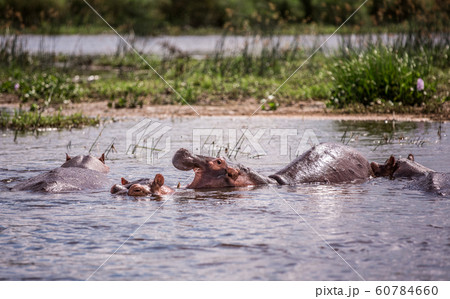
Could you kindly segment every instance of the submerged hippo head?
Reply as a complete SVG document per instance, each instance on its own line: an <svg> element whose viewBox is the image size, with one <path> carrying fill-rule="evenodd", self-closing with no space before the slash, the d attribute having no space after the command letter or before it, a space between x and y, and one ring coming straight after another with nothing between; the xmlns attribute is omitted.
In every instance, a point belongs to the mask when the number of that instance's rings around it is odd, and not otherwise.
<svg viewBox="0 0 450 299"><path fill-rule="evenodd" d="M382 176L385 177L397 178L406 177L415 177L425 175L434 171L416 162L413 155L409 154L406 160L404 158L396 160L394 156L392 156L386 161L384 165L379 165L378 163L374 162L371 163L371 167L375 176L378 177Z"/></svg>
<svg viewBox="0 0 450 299"><path fill-rule="evenodd" d="M164 185L164 178L162 174L157 174L153 180L143 179L134 182L130 182L123 178L121 178L121 185L117 184L112 187L110 192L113 194L126 194L130 196L138 197L147 196L160 196L174 193L174 190L169 187Z"/></svg>
<svg viewBox="0 0 450 299"><path fill-rule="evenodd" d="M65 163L61 165L61 167L66 168L73 167L84 168L93 170L104 173L108 173L109 172L109 168L105 163L105 158L104 154L99 158L94 157L90 155L84 156L78 156L71 158L67 153L66 156L66 161Z"/></svg>
<svg viewBox="0 0 450 299"><path fill-rule="evenodd" d="M195 176L193 181L186 187L191 189L204 188L239 187L254 185L266 184L270 181L249 169L242 166L232 167L228 165L224 158L215 158L192 154L187 149L180 149L175 154L172 160L173 165L178 169L183 171L194 170Z"/></svg>
<svg viewBox="0 0 450 299"><path fill-rule="evenodd" d="M395 157L392 155L387 159L383 165L381 165L373 161L370 165L375 177L392 177L397 168Z"/></svg>
<svg viewBox="0 0 450 299"><path fill-rule="evenodd" d="M157 174L154 179L150 184L145 185L139 184L135 184L131 185L128 191L128 195L133 196L149 196L147 195L160 196L170 194L171 194L175 191L169 187L165 186L164 185L164 179L163 175L159 174Z"/></svg>
<svg viewBox="0 0 450 299"><path fill-rule="evenodd" d="M151 191L149 186L148 185L134 184L128 189L127 195L131 196L139 197L151 195Z"/></svg>

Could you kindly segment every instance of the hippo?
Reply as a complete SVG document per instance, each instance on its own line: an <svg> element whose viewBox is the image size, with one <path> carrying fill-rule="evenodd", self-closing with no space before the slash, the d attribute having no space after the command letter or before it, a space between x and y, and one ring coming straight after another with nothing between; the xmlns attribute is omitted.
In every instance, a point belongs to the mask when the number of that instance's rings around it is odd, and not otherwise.
<svg viewBox="0 0 450 299"><path fill-rule="evenodd" d="M407 188L429 192L444 196L450 196L450 173L435 172L431 172L421 177L417 178L407 186Z"/></svg>
<svg viewBox="0 0 450 299"><path fill-rule="evenodd" d="M121 177L121 185L116 184L110 189L111 194L125 194L136 197L147 196L151 195L154 196L160 196L173 194L175 191L171 188L165 185L164 184L164 178L162 174L157 174L153 180L147 179L142 179L131 182Z"/></svg>
<svg viewBox="0 0 450 299"><path fill-rule="evenodd" d="M416 162L413 155L409 154L407 158L403 158L396 160L394 156L392 155L387 159L383 165L381 165L375 162L371 162L371 167L373 172L376 177L404 178L409 178L420 177L425 175L429 173L435 172L435 171L420 164Z"/></svg>
<svg viewBox="0 0 450 299"><path fill-rule="evenodd" d="M211 188L234 187L242 187L254 185L274 184L287 185L294 185L300 183L341 183L363 181L368 180L373 174L372 170L368 161L359 152L352 148L344 145L332 143L323 143L313 147L294 160L281 170L267 177L259 174L248 168L241 165L233 166L228 165L224 158L215 158L192 154L187 150L182 148L177 151L173 157L172 162L177 169L185 171L194 170L195 174L194 180L186 187L192 189Z"/></svg>
<svg viewBox="0 0 450 299"><path fill-rule="evenodd" d="M70 191L99 189L103 188L108 184L109 180L106 175L109 171L109 167L105 163L105 157L103 153L99 159L90 155L84 156L77 156L72 158L66 154L66 162L59 167L31 178L12 187L10 191L22 191L49 192L53 193Z"/></svg>
<svg viewBox="0 0 450 299"><path fill-rule="evenodd" d="M394 156L390 156L383 165L379 165L378 163L374 162L371 163L371 167L376 177L388 177L392 179L399 179L404 178L413 180L407 185L407 188L435 193L446 196L446 195L450 195L450 174L448 173L437 172L418 163L412 154L409 154L407 158L403 158L396 160Z"/></svg>

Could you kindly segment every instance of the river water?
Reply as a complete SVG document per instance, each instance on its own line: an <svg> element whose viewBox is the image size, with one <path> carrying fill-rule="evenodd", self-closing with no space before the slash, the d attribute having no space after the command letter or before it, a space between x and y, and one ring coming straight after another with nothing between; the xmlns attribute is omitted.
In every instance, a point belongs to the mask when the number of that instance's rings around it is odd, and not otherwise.
<svg viewBox="0 0 450 299"><path fill-rule="evenodd" d="M392 44L406 38L397 34L361 35L337 35L282 35L270 37L258 36L229 36L213 35L197 36L193 35L187 36L167 36L147 37L124 35L124 39L140 53L152 54L161 56L170 54L171 49L190 55L202 57L219 52L226 55L233 55L242 53L243 49L247 47L249 51L258 54L264 48L278 47L280 50L294 47L306 50L314 50L324 43L321 50L325 52L336 50L343 45L349 45L353 48L363 47L378 42L385 44ZM70 55L107 55L122 53L126 50L131 51L120 37L114 34L84 35L33 35L25 34L17 37L17 42L23 50L32 53L50 53ZM0 36L0 42L12 38L9 36Z"/></svg>
<svg viewBox="0 0 450 299"><path fill-rule="evenodd" d="M192 178L192 172L177 171L170 162L173 154L180 146L206 154L216 154L219 143L232 149L234 140L241 145L235 160L233 153L230 161L242 163L265 174L274 173L312 142L343 142L358 149L371 161L383 162L390 154L404 157L413 152L417 161L438 171L449 171L450 124L428 123L398 122L364 122L253 117L249 120L244 118L213 117L153 120L154 130L149 134L160 140L146 145L157 150L139 148L134 156L126 153L127 130L131 144L139 143L138 132L142 125L138 120L109 123L104 127L65 131L53 131L15 136L12 132L3 132L0 141L0 279L15 280L187 280L450 280L450 203L448 197L405 188L409 182L379 178L360 184L279 186L196 191L180 189L170 198L141 200L109 194L109 186L100 191L53 194L8 191L8 186L64 163L65 151L72 155L86 154L98 136L91 153L101 154L113 140L117 152L110 152L106 161L111 169L109 176L113 182L119 182L121 176L131 179L164 174L167 185L187 184ZM247 125L246 138L240 138ZM280 136L284 132L287 138L285 143ZM226 155L222 148L220 155Z"/></svg>

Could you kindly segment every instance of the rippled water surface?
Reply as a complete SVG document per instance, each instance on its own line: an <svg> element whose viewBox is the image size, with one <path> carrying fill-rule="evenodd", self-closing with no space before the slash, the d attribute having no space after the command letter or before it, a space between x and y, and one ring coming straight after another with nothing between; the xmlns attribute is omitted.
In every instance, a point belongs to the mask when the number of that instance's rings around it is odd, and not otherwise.
<svg viewBox="0 0 450 299"><path fill-rule="evenodd" d="M335 280L450 280L450 206L448 197L405 188L409 182L379 178L361 184L280 186L199 191L180 189L171 198L141 200L110 195L108 185L101 191L63 194L46 194L8 191L8 186L62 164L66 150L72 155L86 154L103 127L69 131L52 131L34 135L15 136L10 132L2 132L0 163L0 279L19 280L176 280ZM203 154L215 154L209 144L222 133L222 144L227 145L240 140L242 130L248 123L251 135L260 144L259 153L245 140L234 160L266 174L271 174L285 165L309 142L338 142L344 142L358 149L372 161L382 162L391 154L404 157L411 152L418 162L436 170L448 172L450 165L448 132L450 125L433 123L352 122L287 118L252 118L249 124L245 118L216 118L160 120L169 130L153 147L162 151L138 150L137 158L126 154L126 133L137 121L108 123L91 151L96 154L103 152L113 140L117 153L109 152L107 163L111 168L109 178L117 183L122 176L128 178L152 177L157 173L164 173L167 185L188 184L193 173L176 170L171 163L172 154L181 146L195 151L199 144ZM206 129L215 133L193 141L193 129ZM274 129L290 129L286 147Z"/></svg>

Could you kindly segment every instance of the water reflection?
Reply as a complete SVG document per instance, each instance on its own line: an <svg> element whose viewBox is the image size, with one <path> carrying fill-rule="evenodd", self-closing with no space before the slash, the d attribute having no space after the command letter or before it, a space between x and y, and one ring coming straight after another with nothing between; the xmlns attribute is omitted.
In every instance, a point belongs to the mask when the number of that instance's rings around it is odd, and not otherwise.
<svg viewBox="0 0 450 299"><path fill-rule="evenodd" d="M345 132L361 132L370 136L382 136L385 134L392 134L397 132L406 133L411 132L411 131L423 126L428 128L431 125L428 123L407 122L387 121L356 121L346 120L344 121L334 121L336 131L344 133Z"/></svg>

